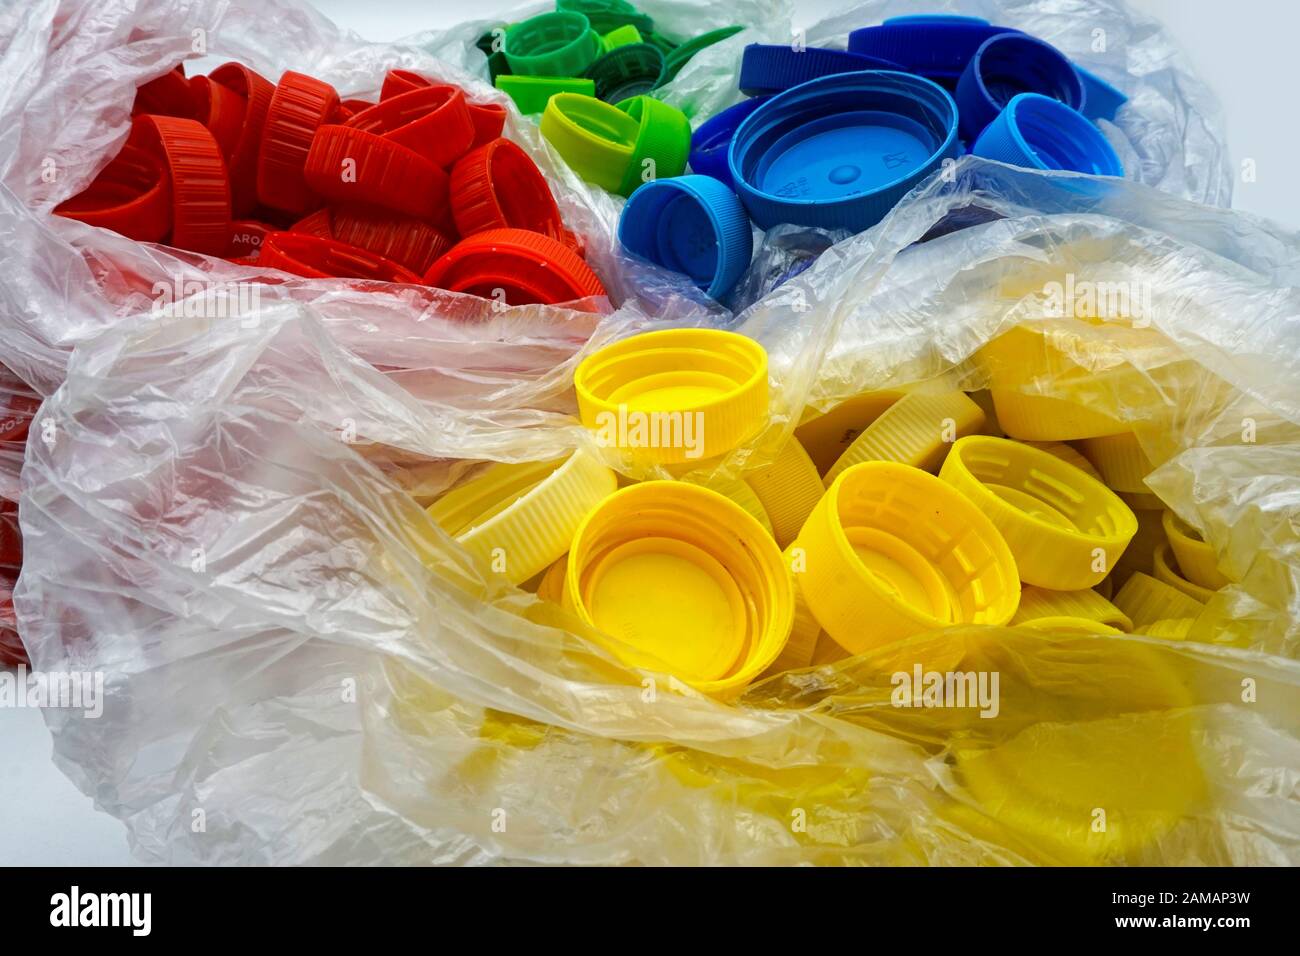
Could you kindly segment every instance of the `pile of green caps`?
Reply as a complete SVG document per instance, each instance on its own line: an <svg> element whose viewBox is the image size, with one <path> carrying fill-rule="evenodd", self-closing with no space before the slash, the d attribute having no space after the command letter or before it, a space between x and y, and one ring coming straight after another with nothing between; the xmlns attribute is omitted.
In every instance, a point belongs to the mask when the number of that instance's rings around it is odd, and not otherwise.
<svg viewBox="0 0 1300 956"><path fill-rule="evenodd" d="M679 43L656 31L653 19L623 0L558 0L557 9L483 35L477 45L486 55L495 86L509 95L524 115L541 114L541 132L584 180L625 196L649 179L679 175L684 171L690 147L690 123L681 111L650 96L652 91L671 81L694 54L741 31L741 26L729 26Z"/></svg>

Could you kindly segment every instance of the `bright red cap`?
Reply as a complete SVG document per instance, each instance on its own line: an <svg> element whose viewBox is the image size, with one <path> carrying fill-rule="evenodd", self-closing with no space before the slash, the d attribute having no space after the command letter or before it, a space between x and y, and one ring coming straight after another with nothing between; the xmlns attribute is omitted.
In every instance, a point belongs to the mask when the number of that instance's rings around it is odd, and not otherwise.
<svg viewBox="0 0 1300 956"><path fill-rule="evenodd" d="M465 237L488 229L513 228L529 230L560 239L564 228L560 213L542 173L523 149L509 140L499 138L472 150L458 161L452 169L450 191L453 214L460 234Z"/></svg>
<svg viewBox="0 0 1300 956"><path fill-rule="evenodd" d="M209 73L209 79L243 96L246 104L238 138L227 163L231 178L232 210L235 215L247 216L257 204L257 166L265 121L276 86L250 68L230 61Z"/></svg>
<svg viewBox="0 0 1300 956"><path fill-rule="evenodd" d="M560 241L540 234L519 229L497 229L477 233L461 241L429 269L424 278L429 285L491 299L503 297L510 306L536 303L551 304L605 295L605 288L586 263Z"/></svg>
<svg viewBox="0 0 1300 956"><path fill-rule="evenodd" d="M270 102L262 136L257 175L257 196L264 205L301 215L320 204L304 180L304 166L318 127L333 120L339 108L339 96L332 86L300 73L285 71Z"/></svg>
<svg viewBox="0 0 1300 956"><path fill-rule="evenodd" d="M378 135L411 149L443 167L448 167L469 149L475 135L475 130L463 92L457 87L446 85L430 85L391 97L352 116L345 125Z"/></svg>
<svg viewBox="0 0 1300 956"><path fill-rule="evenodd" d="M434 223L447 219L448 176L440 167L414 151L380 136L348 126L328 124L318 129L307 159L304 172L308 186L322 196L336 202L363 202L406 213Z"/></svg>
<svg viewBox="0 0 1300 956"><path fill-rule="evenodd" d="M227 169L218 144L206 127L195 120L164 116L142 115L135 118L132 136L140 135L142 143L163 157L170 171L172 203L172 226L170 243L179 248L216 256L224 255L228 244L231 215L230 192Z"/></svg>
<svg viewBox="0 0 1300 956"><path fill-rule="evenodd" d="M171 229L172 205L170 176L161 157L139 144L141 137L134 134L119 153L85 190L55 207L56 214L115 231L129 238L144 242L162 241Z"/></svg>

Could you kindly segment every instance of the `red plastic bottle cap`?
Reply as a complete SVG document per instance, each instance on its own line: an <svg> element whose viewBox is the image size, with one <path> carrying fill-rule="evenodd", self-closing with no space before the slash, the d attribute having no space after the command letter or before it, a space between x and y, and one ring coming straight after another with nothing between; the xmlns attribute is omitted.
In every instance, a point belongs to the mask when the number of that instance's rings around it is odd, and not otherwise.
<svg viewBox="0 0 1300 956"><path fill-rule="evenodd" d="M442 167L448 167L470 148L475 132L463 91L457 87L445 85L432 85L393 96L353 116L344 125L378 135L411 149Z"/></svg>
<svg viewBox="0 0 1300 956"><path fill-rule="evenodd" d="M266 235L277 230L274 226L255 220L234 220L231 224L230 242L227 253L227 258L257 260Z"/></svg>
<svg viewBox="0 0 1300 956"><path fill-rule="evenodd" d="M228 165L231 161L243 127L243 120L247 105L243 96L206 76L196 76L189 82L196 104L196 119L208 128L220 147Z"/></svg>
<svg viewBox="0 0 1300 956"><path fill-rule="evenodd" d="M431 267L424 277L427 284L488 299L504 299L510 306L537 303L552 304L605 295L605 288L584 261L558 240L522 229L497 229L481 232L463 240Z"/></svg>
<svg viewBox="0 0 1300 956"><path fill-rule="evenodd" d="M257 204L257 175L258 159L266 117L276 86L250 68L230 61L209 73L209 79L243 96L246 105L238 138L227 163L231 179L232 211L236 216L247 216Z"/></svg>
<svg viewBox="0 0 1300 956"><path fill-rule="evenodd" d="M132 134L142 136L141 141L164 158L170 173L172 204L171 244L179 248L216 256L224 255L228 244L231 216L230 193L227 169L218 144L206 127L195 120L164 116L142 115L135 119Z"/></svg>
<svg viewBox="0 0 1300 956"><path fill-rule="evenodd" d="M509 140L499 138L472 150L455 163L451 175L450 191L452 210L457 228L463 237L489 229L510 228L526 229L559 239L564 228L559 210L542 173L523 149Z"/></svg>
<svg viewBox="0 0 1300 956"><path fill-rule="evenodd" d="M501 137L506 117L506 111L504 107L493 103L485 103L481 104L469 103L469 110L475 129L475 136L472 146L476 147Z"/></svg>
<svg viewBox="0 0 1300 956"><path fill-rule="evenodd" d="M132 110L133 115L147 114L195 118L196 111L194 98L182 65L178 64L174 69L140 86L137 90Z"/></svg>
<svg viewBox="0 0 1300 956"><path fill-rule="evenodd" d="M140 139L133 128L133 134L120 152L84 191L56 206L55 214L115 231L129 238L143 242L157 242L163 240L171 229L172 204L170 178L162 160L151 151L131 141Z"/></svg>
<svg viewBox="0 0 1300 956"><path fill-rule="evenodd" d="M352 204L339 206L324 212L324 222L317 218L322 213L316 213L295 225L292 231L321 235L374 253L423 275L433 262L454 247L454 240L427 223L383 208Z"/></svg>
<svg viewBox="0 0 1300 956"><path fill-rule="evenodd" d="M340 103L337 92L330 85L302 74L286 70L277 86L269 106L262 136L257 173L257 196L264 205L301 215L319 205L319 200L310 190L304 178L304 166L318 128L334 119Z"/></svg>
<svg viewBox="0 0 1300 956"><path fill-rule="evenodd" d="M263 242L258 265L267 268L273 268L310 278L352 278L422 285L421 277L398 264L375 254L334 240L305 234L288 232L274 232L268 234Z"/></svg>
<svg viewBox="0 0 1300 956"><path fill-rule="evenodd" d="M349 126L327 124L318 128L304 168L305 179L309 188L333 201L367 203L402 212L436 223L447 219L449 178L440 167L413 150L380 136Z"/></svg>
<svg viewBox="0 0 1300 956"><path fill-rule="evenodd" d="M433 85L430 80L415 72L401 69L388 70L381 86L380 101L382 102L392 97L425 87Z"/></svg>

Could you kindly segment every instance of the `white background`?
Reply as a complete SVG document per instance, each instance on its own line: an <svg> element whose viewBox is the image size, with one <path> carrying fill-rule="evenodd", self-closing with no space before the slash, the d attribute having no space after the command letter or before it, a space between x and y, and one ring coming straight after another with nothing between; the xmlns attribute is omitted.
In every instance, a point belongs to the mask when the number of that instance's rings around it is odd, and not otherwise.
<svg viewBox="0 0 1300 956"><path fill-rule="evenodd" d="M1278 221L1293 230L1300 229L1300 193L1291 170L1300 142L1300 115L1295 110L1296 87L1292 71L1297 55L1294 39L1300 34L1300 2L1283 0L1129 0L1133 6L1161 20L1183 46L1200 78L1216 92L1224 111L1235 170L1247 159L1255 161L1256 182L1243 182L1239 175L1234 188L1235 207ZM0 864L53 865L103 865L131 863L123 825L93 809L92 804L51 764L51 741L39 711L0 708ZM335 21L372 41L393 40L420 30L451 25L466 19L483 19L518 5L511 0L317 0L317 6ZM800 19L809 24L847 4L841 0L807 0L797 4Z"/></svg>

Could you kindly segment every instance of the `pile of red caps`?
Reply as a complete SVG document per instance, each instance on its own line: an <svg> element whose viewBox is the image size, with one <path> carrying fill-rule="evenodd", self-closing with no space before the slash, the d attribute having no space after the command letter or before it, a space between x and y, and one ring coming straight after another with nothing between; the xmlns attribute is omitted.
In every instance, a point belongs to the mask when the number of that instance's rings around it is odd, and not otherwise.
<svg viewBox="0 0 1300 956"><path fill-rule="evenodd" d="M580 241L565 226L543 175L521 147L501 136L506 110L493 104L472 104L460 87L434 83L411 71L393 70L385 78L379 103L342 99L330 84L287 70L275 86L247 66L227 62L207 76L186 77L181 66L137 90L132 128L124 147L86 190L57 207L57 213L128 236L309 277L344 277L428 285L514 304L566 302L606 294L602 284L583 259Z"/></svg>
<svg viewBox="0 0 1300 956"><path fill-rule="evenodd" d="M0 498L0 666L22 664L26 659L23 645L18 636L12 593L21 568L23 551L18 519L18 503L7 498ZM40 404L40 397L7 368L0 364L0 453L16 459L22 456L31 422Z"/></svg>

